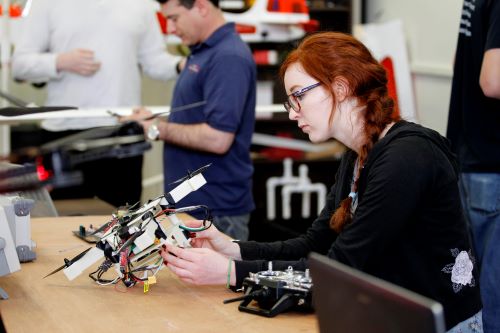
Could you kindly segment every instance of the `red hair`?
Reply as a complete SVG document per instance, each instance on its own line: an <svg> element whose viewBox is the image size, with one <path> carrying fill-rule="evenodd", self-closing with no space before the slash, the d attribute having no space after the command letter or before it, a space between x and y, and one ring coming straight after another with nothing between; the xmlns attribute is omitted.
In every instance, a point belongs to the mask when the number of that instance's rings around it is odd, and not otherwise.
<svg viewBox="0 0 500 333"><path fill-rule="evenodd" d="M357 179L362 168L370 151L387 125L393 121L399 120L399 116L394 114L394 102L388 94L386 72L383 66L374 58L366 47L351 35L335 32L324 32L307 36L298 47L287 56L280 69L280 75L283 80L286 71L292 64L299 63L307 73L321 83L330 93L332 100L332 112L328 121L332 121L334 109L337 103L333 89L333 84L338 78L346 81L349 87L349 96L358 99L358 106L364 106L364 139L359 156L358 168L354 171ZM331 217L330 225L336 232L340 232L346 224L352 221L351 207L352 197L346 197ZM357 193L357 180L352 190Z"/></svg>

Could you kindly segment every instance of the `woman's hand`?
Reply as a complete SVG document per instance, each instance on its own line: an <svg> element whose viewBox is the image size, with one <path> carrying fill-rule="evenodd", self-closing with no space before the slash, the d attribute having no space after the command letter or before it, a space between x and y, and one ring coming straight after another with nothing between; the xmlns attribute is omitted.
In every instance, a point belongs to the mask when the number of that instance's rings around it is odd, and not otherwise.
<svg viewBox="0 0 500 333"><path fill-rule="evenodd" d="M241 255L239 245L231 241L233 240L228 236L219 231L213 224L206 230L194 233L195 237L191 239L191 246L195 248L204 248L211 249L227 257L230 257L234 259L241 259ZM202 225L202 221L198 220L189 220L184 223L187 227L193 228L197 228Z"/></svg>
<svg viewBox="0 0 500 333"><path fill-rule="evenodd" d="M160 252L166 266L183 281L198 285L203 285L226 284L228 279L228 272L229 264L233 265L231 268L230 283L234 285L236 279L234 269L234 262L227 257L208 248L182 248L167 244Z"/></svg>

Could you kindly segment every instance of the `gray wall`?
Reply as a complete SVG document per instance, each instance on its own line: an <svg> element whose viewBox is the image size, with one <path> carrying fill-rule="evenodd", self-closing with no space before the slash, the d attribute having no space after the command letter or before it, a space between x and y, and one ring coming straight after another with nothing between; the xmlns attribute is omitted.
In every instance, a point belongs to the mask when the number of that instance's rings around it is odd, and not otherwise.
<svg viewBox="0 0 500 333"><path fill-rule="evenodd" d="M402 19L407 44L416 100L417 117L422 124L445 134L451 86L452 67L458 34L458 29L462 5L462 0L420 0L416 1L406 0L366 0L368 23L380 23L395 19Z"/></svg>

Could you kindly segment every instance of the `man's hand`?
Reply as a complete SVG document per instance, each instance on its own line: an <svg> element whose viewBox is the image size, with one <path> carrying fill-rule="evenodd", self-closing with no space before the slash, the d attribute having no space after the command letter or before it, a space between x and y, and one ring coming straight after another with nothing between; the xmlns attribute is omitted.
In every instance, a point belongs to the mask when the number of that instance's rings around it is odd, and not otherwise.
<svg viewBox="0 0 500 333"><path fill-rule="evenodd" d="M120 122L134 121L138 122L142 124L144 122L149 122L153 119L145 120L149 118L154 114L151 111L143 107L139 107L133 109L131 114L127 116L123 116L119 118Z"/></svg>
<svg viewBox="0 0 500 333"><path fill-rule="evenodd" d="M149 110L143 107L141 107L133 109L132 114L125 116L120 117L119 120L120 122L135 121L142 125L143 126L145 131L146 131L149 126L150 126L154 119L147 119L152 117L153 113Z"/></svg>
<svg viewBox="0 0 500 333"><path fill-rule="evenodd" d="M121 122L134 121L142 125L146 138L147 136L148 130L150 126L154 123L155 119L156 118L148 119L154 114L150 111L143 107L139 107L141 108L137 108L133 109L132 114L127 116L123 116L118 119Z"/></svg>
<svg viewBox="0 0 500 333"><path fill-rule="evenodd" d="M61 53L57 56L56 61L56 67L58 71L66 71L75 73L84 76L90 76L96 73L100 69L101 63L95 60L94 53L92 50L82 49L75 49L65 53Z"/></svg>

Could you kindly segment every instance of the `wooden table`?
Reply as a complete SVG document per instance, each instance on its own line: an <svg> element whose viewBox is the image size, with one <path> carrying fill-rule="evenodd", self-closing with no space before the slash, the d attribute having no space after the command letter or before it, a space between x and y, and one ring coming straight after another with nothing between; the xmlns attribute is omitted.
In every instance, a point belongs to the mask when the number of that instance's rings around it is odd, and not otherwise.
<svg viewBox="0 0 500 333"><path fill-rule="evenodd" d="M72 216L95 215L105 215L116 210L116 208L108 203L101 200L97 198L82 198L78 199L62 199L53 201L59 216Z"/></svg>
<svg viewBox="0 0 500 333"><path fill-rule="evenodd" d="M221 286L195 286L186 284L179 280L166 268L159 273L157 284L150 286L149 292L145 294L141 285L126 289L122 283L115 286L99 286L90 279L87 272L72 281L68 281L62 271L43 280L45 275L61 265L65 257L70 258L87 248L88 244L72 235L71 230L77 230L79 225L99 225L107 221L107 216L83 216L79 217L41 218L32 219L32 238L37 244L37 258L35 262L22 264L21 270L5 277L0 277L0 285L9 295L9 299L0 301L0 313L7 332L215 332L219 333L246 332L317 332L318 328L314 314L288 313L281 314L274 318L267 318L237 311L237 303L223 304L222 300L239 296Z"/></svg>

